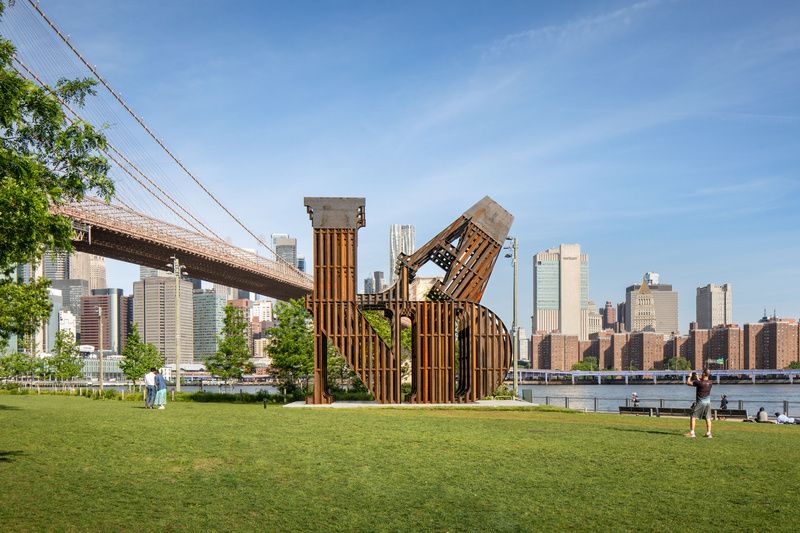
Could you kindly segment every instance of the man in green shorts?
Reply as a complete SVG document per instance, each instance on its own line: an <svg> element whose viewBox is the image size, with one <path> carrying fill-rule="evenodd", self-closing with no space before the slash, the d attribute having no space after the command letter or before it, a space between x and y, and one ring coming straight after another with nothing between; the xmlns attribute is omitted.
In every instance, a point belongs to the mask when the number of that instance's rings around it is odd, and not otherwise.
<svg viewBox="0 0 800 533"><path fill-rule="evenodd" d="M703 437L712 438L711 427L711 399L710 394L712 386L708 370L705 368L700 379L698 379L696 373L693 371L687 380L687 385L692 386L696 388L696 400L690 418L690 432L684 435L691 438L695 438L695 427L697 418L705 418L707 431Z"/></svg>

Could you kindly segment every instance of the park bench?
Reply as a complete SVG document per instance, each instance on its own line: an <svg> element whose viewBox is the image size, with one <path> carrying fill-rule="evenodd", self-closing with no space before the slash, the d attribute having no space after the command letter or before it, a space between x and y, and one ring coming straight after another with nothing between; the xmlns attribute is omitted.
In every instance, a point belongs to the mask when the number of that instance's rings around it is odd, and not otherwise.
<svg viewBox="0 0 800 533"><path fill-rule="evenodd" d="M659 416L684 416L689 417L692 409L688 408L662 407L659 410Z"/></svg>
<svg viewBox="0 0 800 533"><path fill-rule="evenodd" d="M723 418L748 419L747 410L733 409L712 409L712 418L715 419Z"/></svg>
<svg viewBox="0 0 800 533"><path fill-rule="evenodd" d="M658 408L652 407L645 407L637 406L639 407L629 406L619 406L619 413L622 414L658 416Z"/></svg>

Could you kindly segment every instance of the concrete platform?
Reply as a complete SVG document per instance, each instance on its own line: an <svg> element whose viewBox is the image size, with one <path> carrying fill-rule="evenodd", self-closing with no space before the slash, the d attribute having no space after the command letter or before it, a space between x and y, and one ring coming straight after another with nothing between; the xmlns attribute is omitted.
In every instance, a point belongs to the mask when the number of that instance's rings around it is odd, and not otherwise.
<svg viewBox="0 0 800 533"><path fill-rule="evenodd" d="M484 408L505 408L509 407L520 408L531 408L538 405L518 400L481 400L474 403L432 404L410 404L406 403L394 404L383 404L373 401L345 401L333 402L332 404L318 405L307 404L303 401L297 401L284 405L284 407L291 408L343 408L347 409L362 408L393 408L416 409L439 408L463 408L467 409Z"/></svg>

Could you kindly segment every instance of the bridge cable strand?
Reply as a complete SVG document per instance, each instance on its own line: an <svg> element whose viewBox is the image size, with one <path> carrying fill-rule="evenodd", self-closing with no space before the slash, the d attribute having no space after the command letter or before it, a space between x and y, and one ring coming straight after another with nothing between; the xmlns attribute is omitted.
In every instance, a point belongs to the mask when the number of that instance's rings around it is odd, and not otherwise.
<svg viewBox="0 0 800 533"><path fill-rule="evenodd" d="M129 169L123 164L113 155L106 150L100 150L119 166L118 167L132 178L144 189L174 214L196 231L203 233L200 229L169 205L158 195L137 177L131 173ZM86 121L76 112L57 94L44 84L40 78L34 73L21 61L17 57L13 57L14 61L18 64L46 90L50 91L68 111L78 120ZM192 214L183 208L166 192L140 171L120 152L110 143L107 143L111 150L123 159L149 182L153 185L171 201L180 208L184 210L193 219L197 220ZM198 220L198 223L210 231L215 238L221 242L225 241L217 235ZM22 78L27 76L12 64L12 67ZM69 117L66 117L73 125L75 121ZM120 202L127 207L130 208L126 203ZM115 195L113 196L119 200L119 196Z"/></svg>
<svg viewBox="0 0 800 533"><path fill-rule="evenodd" d="M118 102L136 121L147 133L194 182L226 213L244 230L259 243L274 254L277 259L296 269L296 267L281 257L261 239L241 222L239 218L219 201L214 194L199 181L165 145L144 122L125 102L121 97L72 44L69 40L54 24L33 0L28 0L29 3L42 18L68 47L90 71Z"/></svg>

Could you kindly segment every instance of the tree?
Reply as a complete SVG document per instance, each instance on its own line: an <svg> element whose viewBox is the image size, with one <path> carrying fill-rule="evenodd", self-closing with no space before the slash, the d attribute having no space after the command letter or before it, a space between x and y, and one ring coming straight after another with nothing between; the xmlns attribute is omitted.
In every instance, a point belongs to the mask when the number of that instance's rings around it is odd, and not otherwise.
<svg viewBox="0 0 800 533"><path fill-rule="evenodd" d="M293 299L288 302L279 302L275 308L276 325L267 332L272 341L270 348L270 355L272 359L272 368L278 372L278 376L281 381L292 388L300 381L304 392L308 393L309 378L313 371L313 361L314 341L310 315L305 308L303 299Z"/></svg>
<svg viewBox="0 0 800 533"><path fill-rule="evenodd" d="M692 366L689 361L685 358L679 357L672 357L665 360L664 364L664 368L668 370L691 370Z"/></svg>
<svg viewBox="0 0 800 533"><path fill-rule="evenodd" d="M226 380L240 379L251 355L246 331L249 326L242 309L227 305L225 309L225 315L217 352L208 359L206 366L211 373Z"/></svg>
<svg viewBox="0 0 800 533"><path fill-rule="evenodd" d="M78 120L71 122L67 119L60 100L80 107L88 95L94 94L94 80L60 80L55 88L41 87L21 77L13 68L12 60L15 50L10 41L0 38L0 214L0 344L4 345L10 335L30 336L49 315L51 306L48 300L48 280L41 279L22 284L12 274L17 264L38 263L46 249L71 251L72 223L68 218L51 212L51 207L82 199L87 193L95 193L108 200L113 193L113 184L107 176L109 165L101 153L106 147L105 137L88 123ZM0 18L5 10L5 2L0 1Z"/></svg>
<svg viewBox="0 0 800 533"><path fill-rule="evenodd" d="M800 370L800 361L793 361L784 369L791 370Z"/></svg>
<svg viewBox="0 0 800 533"><path fill-rule="evenodd" d="M584 357L584 359L574 364L571 369L581 371L595 371L599 369L598 363L598 359L595 357L588 356L590 357Z"/></svg>
<svg viewBox="0 0 800 533"><path fill-rule="evenodd" d="M71 380L82 375L83 365L79 350L75 343L74 336L71 332L63 330L59 330L56 335L53 351L53 356L49 359L48 364L52 373L57 380L64 381Z"/></svg>
<svg viewBox="0 0 800 533"><path fill-rule="evenodd" d="M34 370L34 360L28 355L24 353L16 352L7 355L0 360L0 369L3 377L16 378L23 376L29 376Z"/></svg>
<svg viewBox="0 0 800 533"><path fill-rule="evenodd" d="M143 378L146 373L153 367L159 368L164 365L164 358L153 344L142 342L136 323L134 323L127 337L125 347L122 354L123 358L119 365L124 375L133 382L134 388L136 385L136 381Z"/></svg>

